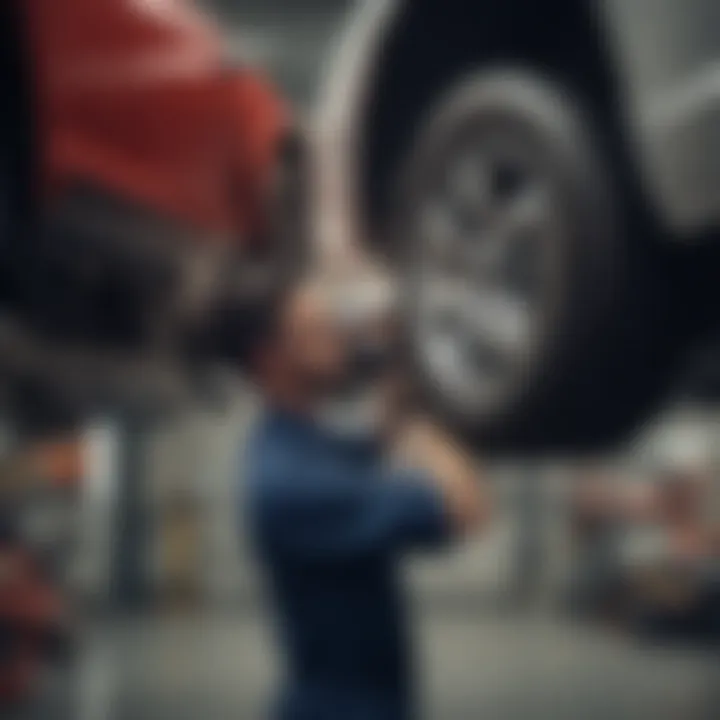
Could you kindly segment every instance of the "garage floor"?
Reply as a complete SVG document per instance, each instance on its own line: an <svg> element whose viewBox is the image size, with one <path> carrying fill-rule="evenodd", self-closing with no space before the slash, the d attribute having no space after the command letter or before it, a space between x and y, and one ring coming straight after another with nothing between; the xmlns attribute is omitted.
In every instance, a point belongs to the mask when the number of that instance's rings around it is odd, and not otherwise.
<svg viewBox="0 0 720 720"><path fill-rule="evenodd" d="M490 619L435 608L422 614L422 640L427 661L426 717L444 720L706 720L719 717L720 664L691 653L645 650L627 645L623 640L538 620ZM21 720L247 720L263 717L262 708L272 682L273 663L265 628L254 612L227 617L214 617L203 620L130 620L95 629L73 681L49 683L42 701L21 716Z"/></svg>

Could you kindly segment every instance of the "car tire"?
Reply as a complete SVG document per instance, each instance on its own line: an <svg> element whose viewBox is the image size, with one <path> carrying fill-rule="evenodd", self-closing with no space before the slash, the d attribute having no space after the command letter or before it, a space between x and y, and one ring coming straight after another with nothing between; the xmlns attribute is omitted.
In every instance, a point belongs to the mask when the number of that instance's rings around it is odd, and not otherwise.
<svg viewBox="0 0 720 720"><path fill-rule="evenodd" d="M657 233L609 127L595 122L597 114L572 87L519 69L479 72L456 85L431 111L402 168L397 213L393 223L394 257L405 280L405 345L424 403L450 426L486 449L512 450L588 448L613 442L638 421L669 383L683 326L668 298L672 261L657 240ZM477 152L478 199L472 200L472 170L452 170L454 159L467 166ZM466 324L453 350L452 303ZM514 294L504 294L521 266ZM461 279L455 281L445 265L449 262ZM494 333L495 351L483 346ZM492 330L487 328L506 314L505 320Z"/></svg>

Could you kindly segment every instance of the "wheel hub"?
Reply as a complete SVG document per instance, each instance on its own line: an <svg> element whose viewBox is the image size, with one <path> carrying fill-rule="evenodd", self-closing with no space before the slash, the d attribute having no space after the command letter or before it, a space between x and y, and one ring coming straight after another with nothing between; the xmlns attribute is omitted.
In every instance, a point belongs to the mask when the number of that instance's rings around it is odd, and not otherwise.
<svg viewBox="0 0 720 720"><path fill-rule="evenodd" d="M414 258L417 308L416 341L426 374L457 407L471 411L486 405L506 390L533 349L536 325L546 286L546 239L551 230L553 215L550 181L517 148L508 152L501 143L487 142L483 147L464 144L448 154L441 172L426 193L418 217L417 235L419 251Z"/></svg>

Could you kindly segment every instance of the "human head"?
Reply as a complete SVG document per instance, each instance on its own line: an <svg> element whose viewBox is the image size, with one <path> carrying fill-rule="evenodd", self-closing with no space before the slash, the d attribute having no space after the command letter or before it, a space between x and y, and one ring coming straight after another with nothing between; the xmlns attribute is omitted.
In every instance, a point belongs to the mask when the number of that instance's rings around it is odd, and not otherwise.
<svg viewBox="0 0 720 720"><path fill-rule="evenodd" d="M277 296L273 302L265 305L260 311L251 312L247 320L247 326L238 331L244 335L243 346L238 358L246 373L271 400L308 408L342 383L348 371L351 352L349 338L336 315L330 298L319 283L309 280L304 280Z"/></svg>

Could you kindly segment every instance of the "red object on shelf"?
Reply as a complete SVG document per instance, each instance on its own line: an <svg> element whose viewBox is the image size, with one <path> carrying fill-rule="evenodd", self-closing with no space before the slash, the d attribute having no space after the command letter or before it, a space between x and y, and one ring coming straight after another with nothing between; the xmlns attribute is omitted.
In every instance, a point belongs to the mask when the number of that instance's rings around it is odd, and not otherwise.
<svg viewBox="0 0 720 720"><path fill-rule="evenodd" d="M63 613L63 604L61 596L53 586L47 582L31 553L14 543L0 544L0 706L21 701L31 693L43 665L47 638L53 635L60 625Z"/></svg>

